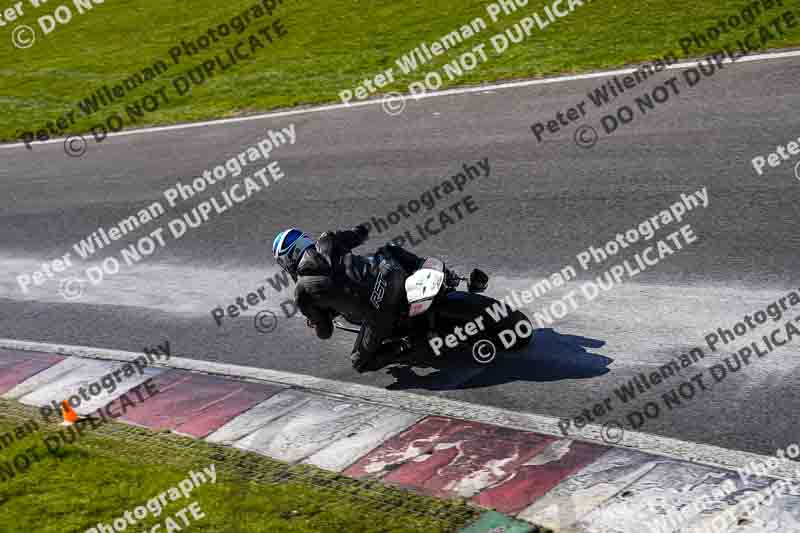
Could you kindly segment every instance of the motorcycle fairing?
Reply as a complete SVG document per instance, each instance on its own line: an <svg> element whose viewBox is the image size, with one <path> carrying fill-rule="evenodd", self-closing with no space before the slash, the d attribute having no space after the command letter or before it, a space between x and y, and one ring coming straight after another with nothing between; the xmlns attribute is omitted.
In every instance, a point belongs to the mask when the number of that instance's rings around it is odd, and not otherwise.
<svg viewBox="0 0 800 533"><path fill-rule="evenodd" d="M410 305L409 313L409 317L417 316L427 311L433 302L434 297L438 294L445 280L444 265L442 261L434 258L427 258L419 270L415 272L406 280L405 285L407 299Z"/></svg>

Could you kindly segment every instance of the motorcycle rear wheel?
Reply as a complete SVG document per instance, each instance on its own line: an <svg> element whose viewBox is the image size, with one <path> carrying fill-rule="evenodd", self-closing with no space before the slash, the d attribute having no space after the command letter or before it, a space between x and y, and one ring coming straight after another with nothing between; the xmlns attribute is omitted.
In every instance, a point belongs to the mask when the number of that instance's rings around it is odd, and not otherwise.
<svg viewBox="0 0 800 533"><path fill-rule="evenodd" d="M502 331L508 329L514 330L516 325L521 321L526 321L530 327L526 330L532 331L533 327L526 315L518 310L511 311L508 315L496 322L485 310L498 304L502 306L503 304L492 298L478 294L455 291L447 295L446 300L438 304L435 310L437 314L437 334L443 337L452 333L456 326L464 327L468 322L474 322L477 317L483 317L484 331L470 338L469 343L471 344L480 339L487 339L499 344L498 334ZM533 334L526 336L517 335L514 343L508 350L520 350L529 344Z"/></svg>

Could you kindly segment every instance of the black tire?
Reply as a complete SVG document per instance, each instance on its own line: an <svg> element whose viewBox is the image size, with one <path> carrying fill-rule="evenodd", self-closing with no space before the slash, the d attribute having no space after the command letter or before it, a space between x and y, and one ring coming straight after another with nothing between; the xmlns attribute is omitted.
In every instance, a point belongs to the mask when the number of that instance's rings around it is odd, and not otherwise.
<svg viewBox="0 0 800 533"><path fill-rule="evenodd" d="M518 310L512 313L507 320L508 325L507 328L513 329L519 322L524 321L528 322L531 331L533 331L533 325L525 314ZM518 335L515 344L510 347L509 350L521 350L529 345L533 337L533 332L531 335L524 337Z"/></svg>
<svg viewBox="0 0 800 533"><path fill-rule="evenodd" d="M443 325L439 329L438 335L446 335L452 333L455 326L460 326L474 320L479 316L483 316L486 330L470 339L470 345L481 339L491 339L495 344L499 344L498 334L505 329L513 329L519 321L524 320L530 324L530 320L519 310L512 311L508 316L496 323L486 311L486 308L494 306L499 301L479 294L456 291L450 293L445 301L439 304L436 310ZM532 335L525 337L518 336L515 344L508 350L519 350L529 345Z"/></svg>

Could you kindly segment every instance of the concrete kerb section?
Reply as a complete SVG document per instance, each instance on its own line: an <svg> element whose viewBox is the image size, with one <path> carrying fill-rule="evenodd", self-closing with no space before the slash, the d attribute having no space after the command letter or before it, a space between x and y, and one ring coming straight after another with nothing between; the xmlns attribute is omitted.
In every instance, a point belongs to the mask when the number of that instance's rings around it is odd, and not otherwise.
<svg viewBox="0 0 800 533"><path fill-rule="evenodd" d="M155 367L170 368L221 376L247 381L273 384L287 388L291 387L345 399L355 399L425 415L438 415L497 425L555 436L563 436L556 418L467 403L433 396L422 396L401 391L391 391L375 387L266 369L216 363L171 356L168 367L156 362ZM630 431L626 431L622 447L671 458L727 469L744 469L754 461L763 460L761 455ZM138 354L131 352L4 339L0 339L0 348L120 361L132 361ZM571 439L604 445L603 427L590 424L570 436ZM781 465L770 472L773 477L791 480L800 480L800 476L794 468Z"/></svg>
<svg viewBox="0 0 800 533"><path fill-rule="evenodd" d="M178 431L195 417L206 417L187 434L262 454L289 463L306 463L357 478L379 479L385 483L443 498L465 498L478 507L489 508L553 529L569 527L577 531L636 531L642 523L683 528L711 527L713 532L735 531L745 522L753 525L778 522L787 530L800 530L800 519L791 509L800 507L800 491L759 500L754 507L732 511L730 504L777 484L773 478L760 477L746 483L718 461L707 466L695 460L712 453L742 469L749 458L759 456L639 434L631 435L645 444L642 450L609 446L592 439L578 440L561 436L555 419L305 376L173 357L163 368L152 369L165 397L153 399L153 407L127 415L134 424ZM16 397L44 400L48 388L62 394L74 385L136 357L136 353L0 340L0 347L44 353L55 365L32 376L21 375L22 382L12 388ZM777 477L795 479L798 473L783 463L769 472ZM674 451L676 457L653 455L649 448ZM59 361L52 353L77 356L84 359ZM72 369L82 369L83 379L64 375ZM485 523L497 523L494 515L485 517ZM728 491L720 493L718 488L725 482Z"/></svg>

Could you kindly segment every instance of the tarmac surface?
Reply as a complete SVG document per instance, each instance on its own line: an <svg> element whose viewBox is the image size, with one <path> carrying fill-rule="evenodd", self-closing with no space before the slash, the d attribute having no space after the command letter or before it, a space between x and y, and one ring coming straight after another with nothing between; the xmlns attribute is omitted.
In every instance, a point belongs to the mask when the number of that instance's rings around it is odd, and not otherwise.
<svg viewBox="0 0 800 533"><path fill-rule="evenodd" d="M596 422L616 420L628 427L627 415L654 400L662 409L638 431L768 455L800 440L800 431L791 413L800 406L797 338L763 357L754 357L749 364L669 410L661 397L701 371L709 379L711 367L800 315L800 307L787 306L783 316L711 352L704 338L719 328L728 328L797 289L800 180L794 174L800 156L757 174L750 161L800 137L798 59L777 59L730 66L690 88L680 71L666 71L599 109L589 102L584 123L575 123L537 142L530 127L576 105L606 80L594 79L409 100L402 115L388 116L379 105L189 129L110 137L100 144L90 140L82 158L67 157L61 143L4 149L0 177L2 228L0 235L0 329L3 337L136 351L168 339L175 355L272 369L409 391L568 419L610 397L612 409ZM440 257L465 275L475 265L492 275L487 295L502 298L572 264L578 279L537 298L524 308L530 317L647 246L640 242L600 265L581 269L575 256L592 245L596 248L704 187L710 202L657 232L650 245L688 223L698 240L588 302L549 324L541 324L531 350L501 358L488 370L469 367L416 375L355 374L348 358L354 335L338 331L328 343L315 338L301 317L283 318L280 305L292 292L275 292L265 280L277 273L268 251L275 233L293 225L315 234L383 217L486 157L490 175L466 182L463 191L443 195L436 205L373 235L363 249L369 251L434 216L441 232L412 247L417 254ZM277 147L270 155L286 176L175 240L167 223L245 177L228 178L191 199L169 208L162 193L180 181L184 184L292 123L297 142ZM122 261L120 271L96 285L87 283L80 298L64 299L57 277L23 294L16 278L72 251L73 268L57 276L87 278L84 269L112 256ZM159 200L167 212L84 261L77 261L73 245L102 226L107 229ZM699 346L707 357L627 404L614 392L643 372L648 375ZM130 267L121 260L121 251L162 226L166 244ZM263 286L266 297L238 317L215 324L211 311ZM643 114L635 101L674 76L681 91ZM467 197L479 208L442 229L438 212ZM633 121L606 135L601 118L624 104L634 109ZM279 316L276 330L266 334L254 328L254 314L269 309ZM587 124L600 136L591 148L576 145L576 131ZM592 138L586 127L579 139Z"/></svg>

